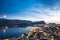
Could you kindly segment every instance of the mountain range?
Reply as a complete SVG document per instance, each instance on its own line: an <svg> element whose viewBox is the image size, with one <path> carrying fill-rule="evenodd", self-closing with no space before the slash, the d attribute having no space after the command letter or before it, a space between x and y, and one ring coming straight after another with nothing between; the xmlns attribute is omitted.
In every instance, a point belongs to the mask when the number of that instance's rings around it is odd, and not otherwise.
<svg viewBox="0 0 60 40"><path fill-rule="evenodd" d="M21 24L26 25L27 25L27 26L31 24L47 24L43 21L36 21L34 22L26 20L18 20L6 19L0 19L0 27L6 26L10 26L19 25L23 25Z"/></svg>

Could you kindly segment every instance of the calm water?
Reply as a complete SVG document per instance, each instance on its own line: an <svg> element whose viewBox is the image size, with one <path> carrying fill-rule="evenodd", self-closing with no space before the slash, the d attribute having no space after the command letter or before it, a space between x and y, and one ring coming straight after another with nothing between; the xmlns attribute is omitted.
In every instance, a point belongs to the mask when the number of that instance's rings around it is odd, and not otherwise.
<svg viewBox="0 0 60 40"><path fill-rule="evenodd" d="M5 33L1 28L0 31L0 38L9 38L18 37L22 34L26 34L30 31L29 30L36 28L40 28L38 27L28 27L24 28L10 28L6 29Z"/></svg>

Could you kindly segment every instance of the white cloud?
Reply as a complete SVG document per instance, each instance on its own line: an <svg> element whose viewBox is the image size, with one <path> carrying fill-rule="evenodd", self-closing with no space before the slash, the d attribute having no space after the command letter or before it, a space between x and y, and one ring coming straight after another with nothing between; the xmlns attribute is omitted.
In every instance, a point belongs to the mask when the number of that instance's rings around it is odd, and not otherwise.
<svg viewBox="0 0 60 40"><path fill-rule="evenodd" d="M41 4L36 5L38 4L36 4L34 5L29 8L24 11L26 12L23 12L23 16L15 17L15 19L17 19L28 20L35 21L39 21L43 20L48 23L51 22L60 23L60 8L59 3L57 6L57 4L53 7L48 7ZM37 5L38 7L36 7ZM41 6L39 6L39 5L40 5Z"/></svg>
<svg viewBox="0 0 60 40"><path fill-rule="evenodd" d="M55 7L51 8L45 8L41 7L39 8L35 8L35 6L31 7L28 11L27 13L28 17L28 20L37 21L43 20L47 22L47 23L50 22L60 23L59 20L60 22L60 8L57 4ZM27 19L26 17L25 19Z"/></svg>

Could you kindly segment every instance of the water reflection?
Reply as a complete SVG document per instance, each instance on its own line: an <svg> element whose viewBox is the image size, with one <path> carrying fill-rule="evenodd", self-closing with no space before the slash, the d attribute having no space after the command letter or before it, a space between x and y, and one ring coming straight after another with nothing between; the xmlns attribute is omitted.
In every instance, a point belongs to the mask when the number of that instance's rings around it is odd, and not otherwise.
<svg viewBox="0 0 60 40"><path fill-rule="evenodd" d="M24 28L8 28L7 30L5 29L0 29L0 38L9 38L14 37L18 37L22 34L27 34L28 33L30 29L38 28L40 27L26 27Z"/></svg>

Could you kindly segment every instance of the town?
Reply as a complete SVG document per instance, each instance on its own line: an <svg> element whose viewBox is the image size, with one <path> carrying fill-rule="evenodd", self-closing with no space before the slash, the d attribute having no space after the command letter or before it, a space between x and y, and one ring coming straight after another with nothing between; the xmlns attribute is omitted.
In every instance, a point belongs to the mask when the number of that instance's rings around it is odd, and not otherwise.
<svg viewBox="0 0 60 40"><path fill-rule="evenodd" d="M36 27L40 27L38 28L30 29L28 33L26 34L20 34L22 35L17 38L16 37L12 38L7 38L9 37L3 39L6 40L60 40L60 24L51 23L47 24L43 21L39 21L41 22L36 22L32 23L29 25L24 24L25 26L23 27L29 27L27 26L34 27L32 26ZM3 29L7 29L12 27L5 26L3 27L1 28ZM17 28L18 27L19 29L18 25L15 25L14 28ZM21 28L23 26L22 24ZM2 39L0 39L0 40L4 40ZM5 30L4 31L5 33Z"/></svg>

